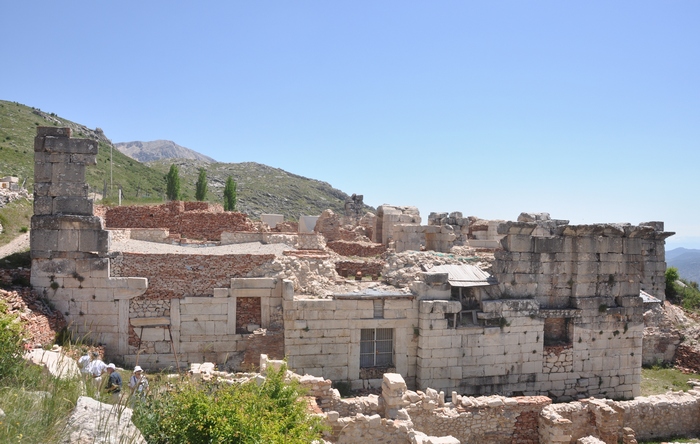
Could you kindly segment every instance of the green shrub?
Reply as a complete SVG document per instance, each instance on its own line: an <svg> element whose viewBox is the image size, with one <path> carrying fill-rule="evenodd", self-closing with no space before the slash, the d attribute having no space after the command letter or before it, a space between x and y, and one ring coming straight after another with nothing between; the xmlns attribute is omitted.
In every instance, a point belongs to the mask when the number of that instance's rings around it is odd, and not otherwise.
<svg viewBox="0 0 700 444"><path fill-rule="evenodd" d="M242 384L225 384L197 382L186 379L179 380L179 385L166 391L152 390L156 394L135 406L133 420L149 443L192 443L308 443L320 437L322 427L319 418L309 415L298 383L287 384L283 380L286 368L278 372L269 371L266 380L259 385L253 381Z"/></svg>
<svg viewBox="0 0 700 444"><path fill-rule="evenodd" d="M677 287L676 283L680 278L678 270L676 267L668 267L665 273L665 281L666 287L665 294L667 299L673 302L677 302L677 296L678 296L676 287Z"/></svg>
<svg viewBox="0 0 700 444"><path fill-rule="evenodd" d="M7 306L4 301L0 300L0 380L15 376L20 372L24 362L22 358L24 333L22 326L18 317L10 313Z"/></svg>

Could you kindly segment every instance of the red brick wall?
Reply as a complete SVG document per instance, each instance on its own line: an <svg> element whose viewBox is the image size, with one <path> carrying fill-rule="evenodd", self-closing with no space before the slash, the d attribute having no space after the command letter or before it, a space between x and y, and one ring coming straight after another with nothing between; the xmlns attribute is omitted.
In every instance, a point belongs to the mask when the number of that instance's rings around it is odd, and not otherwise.
<svg viewBox="0 0 700 444"><path fill-rule="evenodd" d="M364 242L352 242L340 240L338 241L327 242L326 247L343 256L372 257L380 255L386 251L386 247L384 245Z"/></svg>
<svg viewBox="0 0 700 444"><path fill-rule="evenodd" d="M228 212L223 212L220 205L203 202L189 202L175 201L163 205L145 206L124 206L107 208L105 216L106 228L168 228L171 234L180 234L182 238L209 240L219 240L223 231L233 232L240 231L256 231L256 226L244 213Z"/></svg>
<svg viewBox="0 0 700 444"><path fill-rule="evenodd" d="M539 416L542 409L552 401L549 398L541 396L536 396L528 397L523 396L514 398L518 403L518 410L521 413L517 417L513 435L510 441L511 444L539 444Z"/></svg>
<svg viewBox="0 0 700 444"><path fill-rule="evenodd" d="M676 352L674 365L677 367L689 370L693 372L700 372L700 350L697 349L684 344L678 346Z"/></svg>
<svg viewBox="0 0 700 444"><path fill-rule="evenodd" d="M255 334L249 335L243 339L245 346L244 359L240 366L245 371L252 370L259 371L260 354L267 354L269 359L282 359L285 357L284 346L284 331L274 332L268 331L263 335Z"/></svg>
<svg viewBox="0 0 700 444"><path fill-rule="evenodd" d="M224 211L222 204L213 204L208 202L192 201L184 201L184 211L206 211L216 213L220 213Z"/></svg>
<svg viewBox="0 0 700 444"><path fill-rule="evenodd" d="M230 278L241 277L246 277L250 271L262 265L274 261L275 255L232 255L210 256L202 255L148 254L125 253L111 261L111 275L117 277L146 277L149 281L148 289L142 298L165 299L180 298L186 296L213 296L213 288L230 288Z"/></svg>
<svg viewBox="0 0 700 444"><path fill-rule="evenodd" d="M380 261L354 262L350 261L340 261L336 263L336 270L338 274L344 277L351 277L356 276L357 272L361 271L363 276L377 276L381 274L384 266L384 262Z"/></svg>
<svg viewBox="0 0 700 444"><path fill-rule="evenodd" d="M236 333L241 334L245 334L249 333L247 329L247 324L253 324L262 325L261 308L261 297L236 297Z"/></svg>

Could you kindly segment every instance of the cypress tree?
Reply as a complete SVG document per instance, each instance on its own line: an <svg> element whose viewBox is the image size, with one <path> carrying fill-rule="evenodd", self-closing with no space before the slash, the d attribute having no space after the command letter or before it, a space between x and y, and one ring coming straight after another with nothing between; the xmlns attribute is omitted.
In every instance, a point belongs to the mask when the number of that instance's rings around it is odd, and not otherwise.
<svg viewBox="0 0 700 444"><path fill-rule="evenodd" d="M230 175L226 182L224 190L224 211L235 211L236 207L237 200L236 191L236 183Z"/></svg>
<svg viewBox="0 0 700 444"><path fill-rule="evenodd" d="M208 187L206 172L204 168L200 168L199 173L198 179L196 185L195 197L197 201L203 201L206 199L207 191L207 185Z"/></svg>
<svg viewBox="0 0 700 444"><path fill-rule="evenodd" d="M166 195L169 200L174 201L180 199L180 184L179 171L177 165L173 164L170 169L166 176Z"/></svg>

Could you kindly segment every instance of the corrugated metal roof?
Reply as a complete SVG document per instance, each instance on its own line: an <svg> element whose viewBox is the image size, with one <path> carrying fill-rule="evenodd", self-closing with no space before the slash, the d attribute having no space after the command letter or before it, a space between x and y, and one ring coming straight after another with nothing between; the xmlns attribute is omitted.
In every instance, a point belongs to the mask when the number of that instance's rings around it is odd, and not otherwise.
<svg viewBox="0 0 700 444"><path fill-rule="evenodd" d="M436 266L430 269L430 272L441 273L448 273L449 284L456 287L467 287L486 286L498 284L497 283L496 279L492 276L474 265L462 264L451 264L449 265L444 265Z"/></svg>

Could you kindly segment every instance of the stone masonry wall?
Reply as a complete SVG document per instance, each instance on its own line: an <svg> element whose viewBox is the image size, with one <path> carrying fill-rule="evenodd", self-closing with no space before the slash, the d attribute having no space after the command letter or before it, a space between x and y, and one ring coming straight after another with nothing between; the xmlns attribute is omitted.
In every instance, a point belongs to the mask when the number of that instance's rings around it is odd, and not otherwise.
<svg viewBox="0 0 700 444"><path fill-rule="evenodd" d="M640 298L625 298L624 302L633 306L601 309L598 299L580 300L578 310L542 310L535 299L483 300L477 316L479 324L454 325L454 316L461 308L458 301L420 301L419 330L417 357L417 386L470 395L502 394L507 396L522 394L528 396L545 395L561 402L586 396L601 396L631 398L638 395L641 379L641 358L643 329ZM571 343L564 346L544 347L544 322L547 317L568 315L573 322Z"/></svg>
<svg viewBox="0 0 700 444"><path fill-rule="evenodd" d="M70 128L38 127L34 145L35 158L34 173L34 214L32 218L30 239L32 262L31 284L39 293L44 293L64 315L75 337L104 344L108 356L119 357L127 351L129 336L129 300L142 294L147 289L147 279L129 277L115 278L110 275L109 233L104 229L102 219L93 215L93 202L88 198L85 171L86 165L95 165L98 147L96 140L70 138Z"/></svg>
<svg viewBox="0 0 700 444"><path fill-rule="evenodd" d="M140 276L149 278L149 288L142 297L146 299L165 299L180 298L188 296L212 296L215 288L228 287L232 278L247 277L254 277L256 269L274 261L275 255L195 255L125 253L112 261L112 272L114 276Z"/></svg>
<svg viewBox="0 0 700 444"><path fill-rule="evenodd" d="M264 353L277 358L284 358L284 336L281 330L280 315L283 295L294 293L291 282L273 278L234 278L210 290L211 294L193 295L168 299L154 299L142 298L133 301L129 324L132 329L132 336L129 349L124 358L129 364L137 361L146 368L185 367L187 363L207 361L217 363L220 367L239 371L248 370L259 362L251 357ZM252 333L248 328L249 324L255 324L256 330Z"/></svg>
<svg viewBox="0 0 700 444"><path fill-rule="evenodd" d="M320 376L336 381L349 381L354 389L374 387L378 388L382 379L370 380L360 380L360 329L381 328L392 328L394 333L394 366L397 372L403 375L412 386L415 382L416 368L415 360L418 337L415 335L417 302L410 296L383 299L383 318L375 318L373 298L355 298L309 299L297 297L283 302L284 314L285 347L289 360L289 367L297 372Z"/></svg>
<svg viewBox="0 0 700 444"><path fill-rule="evenodd" d="M588 442L615 444L622 442L631 444L639 440L661 441L674 436L693 437L700 433L700 393L697 389L624 401L590 398L568 403L552 404L548 397L540 396L503 397L498 395L476 397L464 396L452 391L450 400L445 400L445 394L429 387L422 391L409 390L400 374L386 373L383 377L380 394L341 399L338 391L331 388L331 381L310 376L296 377L315 399L316 403L323 411L330 429L326 438L336 442L358 442L368 439L384 443L423 443L536 444L570 444Z"/></svg>
<svg viewBox="0 0 700 444"><path fill-rule="evenodd" d="M670 392L665 395L658 395L647 397L639 397L629 401L615 401L608 399L584 399L580 401L562 404L553 404L544 408L539 418L540 443L563 444L575 443L578 439L588 436L594 436L609 444L616 444L624 435L623 427L632 429L637 440L661 440L679 436L692 437L700 433L700 391L691 390L687 392Z"/></svg>
<svg viewBox="0 0 700 444"><path fill-rule="evenodd" d="M190 202L174 201L166 204L150 206L128 206L112 207L107 209L105 219L107 228L168 228L171 234L180 234L183 238L220 241L222 232L249 231L255 231L257 226L242 213L228 212L219 211L220 207L207 205L200 202Z"/></svg>
<svg viewBox="0 0 700 444"><path fill-rule="evenodd" d="M373 257L378 256L385 252L387 248L383 245L363 242L356 242L339 240L341 241L337 241L327 242L326 247L343 256Z"/></svg>
<svg viewBox="0 0 700 444"><path fill-rule="evenodd" d="M550 229L552 236L542 237L532 235L540 226L535 222L508 222L499 226L499 233L506 235L501 242L502 250L496 251L493 272L499 283L501 293L510 297L535 297L544 308L570 308L570 298L598 296L608 298L607 306L615 306L614 298L621 296L638 296L641 289L663 300L665 284L664 275L665 271L664 240L673 233L663 232L663 223L655 222L648 225L632 226L628 224L570 225L562 224Z"/></svg>
<svg viewBox="0 0 700 444"><path fill-rule="evenodd" d="M552 401L548 398L540 396L507 398L500 396L494 396L474 398L460 396L452 401L451 406L441 407L431 404L425 399L406 408L414 425L415 429L427 434L440 436L445 435L453 436L463 443L498 444L508 443L517 444L539 444L538 427L539 412Z"/></svg>
<svg viewBox="0 0 700 444"><path fill-rule="evenodd" d="M375 226L373 232L374 237L373 241L381 244L386 245L395 240L395 226L401 224L420 225L421 219L419 211L416 207L395 206L387 205L380 205L377 210L377 216L375 220Z"/></svg>

